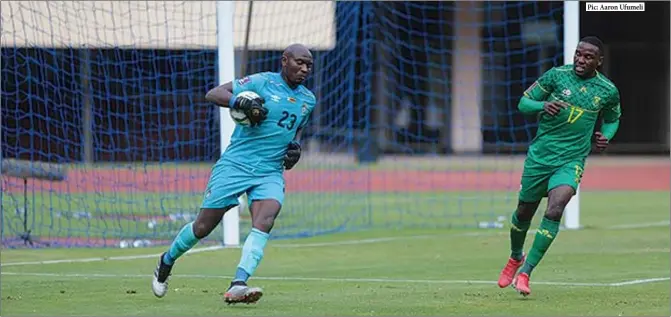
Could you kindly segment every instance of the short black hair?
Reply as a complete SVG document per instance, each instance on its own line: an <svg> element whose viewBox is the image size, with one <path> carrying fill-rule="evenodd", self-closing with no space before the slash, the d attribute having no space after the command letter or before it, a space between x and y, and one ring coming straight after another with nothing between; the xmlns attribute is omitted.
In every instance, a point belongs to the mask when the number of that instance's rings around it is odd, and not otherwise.
<svg viewBox="0 0 671 317"><path fill-rule="evenodd" d="M599 49L599 54L602 55L603 55L603 43L598 37L594 36L587 36L580 39L580 42L583 42L591 44L595 46Z"/></svg>

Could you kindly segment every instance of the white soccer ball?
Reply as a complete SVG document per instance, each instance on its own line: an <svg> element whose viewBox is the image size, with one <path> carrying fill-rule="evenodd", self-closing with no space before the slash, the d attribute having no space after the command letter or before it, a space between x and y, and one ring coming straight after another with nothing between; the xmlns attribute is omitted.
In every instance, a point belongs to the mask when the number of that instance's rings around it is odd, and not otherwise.
<svg viewBox="0 0 671 317"><path fill-rule="evenodd" d="M230 116L235 123L244 126L249 126L251 123L247 117L244 112L237 110L229 109ZM252 91L244 91L238 94L237 94L236 98L241 98L252 99L261 98L258 94Z"/></svg>

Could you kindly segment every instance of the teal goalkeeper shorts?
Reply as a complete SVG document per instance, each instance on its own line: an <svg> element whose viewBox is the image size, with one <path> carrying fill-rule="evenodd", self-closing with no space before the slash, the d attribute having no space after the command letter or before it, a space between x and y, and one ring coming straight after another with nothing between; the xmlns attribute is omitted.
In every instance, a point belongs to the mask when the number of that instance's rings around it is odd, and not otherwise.
<svg viewBox="0 0 671 317"><path fill-rule="evenodd" d="M279 171L273 174L259 176L244 170L220 159L213 167L211 173L204 195L201 208L222 208L232 206L236 206L239 204L238 197L244 193L248 195L248 203L250 206L253 201L270 199L277 200L281 207L283 203L285 192L285 182L282 173Z"/></svg>

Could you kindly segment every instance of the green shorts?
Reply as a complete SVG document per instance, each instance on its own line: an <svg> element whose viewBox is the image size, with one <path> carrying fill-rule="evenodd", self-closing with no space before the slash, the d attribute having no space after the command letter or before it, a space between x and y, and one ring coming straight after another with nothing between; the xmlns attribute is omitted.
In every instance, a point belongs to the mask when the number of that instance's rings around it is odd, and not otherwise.
<svg viewBox="0 0 671 317"><path fill-rule="evenodd" d="M582 179L584 168L584 160L575 160L558 167L549 167L540 165L527 160L524 165L524 169L521 179L521 185L519 195L519 200L525 202L536 202L547 196L549 191L559 186L564 185L570 186L576 191Z"/></svg>

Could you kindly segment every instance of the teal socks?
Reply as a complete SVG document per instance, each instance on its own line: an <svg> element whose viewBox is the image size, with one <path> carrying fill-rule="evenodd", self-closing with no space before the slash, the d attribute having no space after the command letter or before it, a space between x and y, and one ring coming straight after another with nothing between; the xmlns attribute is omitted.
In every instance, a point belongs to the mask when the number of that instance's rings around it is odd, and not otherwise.
<svg viewBox="0 0 671 317"><path fill-rule="evenodd" d="M163 258L163 262L168 265L173 265L175 261L185 253L196 245L200 240L194 235L193 228L193 221L184 226L175 238L170 248Z"/></svg>
<svg viewBox="0 0 671 317"><path fill-rule="evenodd" d="M264 255L264 249L267 243L270 234L261 231L253 227L251 231L246 239L242 249L242 253L234 281L241 281L246 282L254 273Z"/></svg>

